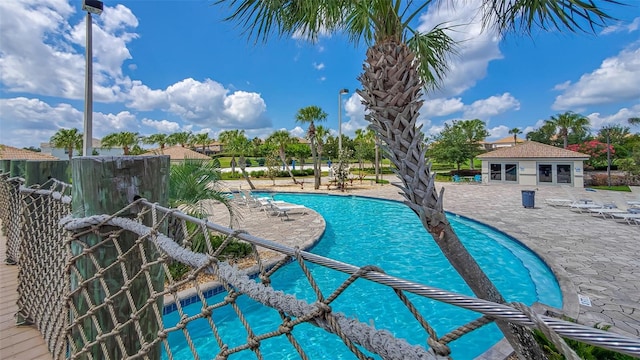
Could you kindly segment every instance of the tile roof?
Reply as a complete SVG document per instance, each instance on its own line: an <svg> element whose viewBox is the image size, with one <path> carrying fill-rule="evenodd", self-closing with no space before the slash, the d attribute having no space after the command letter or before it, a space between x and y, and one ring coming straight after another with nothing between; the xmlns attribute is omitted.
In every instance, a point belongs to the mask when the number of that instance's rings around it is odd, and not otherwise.
<svg viewBox="0 0 640 360"><path fill-rule="evenodd" d="M488 143L498 144L502 144L504 143L508 144L512 144L514 143L514 139L513 136L507 136L507 137L497 140ZM525 140L521 138L517 137L517 143L521 143L526 141Z"/></svg>
<svg viewBox="0 0 640 360"><path fill-rule="evenodd" d="M143 154L148 156L153 155L169 155L171 160L199 159L206 160L211 160L211 157L205 155L192 150L188 148L185 148L179 145L175 145L177 146L167 147L162 150L158 148L147 152Z"/></svg>
<svg viewBox="0 0 640 360"><path fill-rule="evenodd" d="M47 154L36 152L30 150L22 149L17 148L6 145L0 145L0 159L7 160L59 160L57 157Z"/></svg>
<svg viewBox="0 0 640 360"><path fill-rule="evenodd" d="M585 154L564 149L532 141L527 141L515 146L500 148L477 156L477 158L483 159L492 158L562 158L587 159L591 156Z"/></svg>

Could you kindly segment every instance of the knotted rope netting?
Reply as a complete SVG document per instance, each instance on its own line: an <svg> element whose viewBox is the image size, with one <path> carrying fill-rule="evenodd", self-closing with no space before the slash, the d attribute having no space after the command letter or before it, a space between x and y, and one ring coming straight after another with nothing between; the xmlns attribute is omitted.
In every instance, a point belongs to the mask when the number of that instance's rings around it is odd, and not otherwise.
<svg viewBox="0 0 640 360"><path fill-rule="evenodd" d="M20 316L36 324L44 336L54 357L115 359L128 358L182 358L186 354L196 359L203 357L225 359L234 354L251 351L259 358L265 358L263 343L282 337L301 358L306 359L305 342L295 332L302 324L310 323L337 337L360 360L376 354L385 359L436 359L449 357L448 343L498 318L541 330L571 359L574 355L559 336L568 337L638 356L640 352L640 341L537 314L523 304L498 304L434 288L391 276L374 266L357 267L268 241L147 202L142 198L116 214L75 219L68 216L57 222L69 212L69 199L64 190L23 189L21 225L34 231L22 231L20 266ZM331 305L356 281L372 281L392 288L399 301L414 315L425 340L423 345L413 345L392 335L393 329L379 329L333 310ZM479 318L442 336L438 335L421 312L409 299L408 293L441 301L480 313ZM313 302L305 301L271 287L271 276L287 263L300 267L315 296ZM278 313L278 320L259 331L248 318L246 305L242 298L249 298ZM337 288L321 291L309 264L315 264L348 274L348 278ZM247 334L243 339L230 339L224 334L225 322L215 315L228 308ZM250 244L251 255L241 261L227 259L225 249L239 243ZM203 331L213 340L211 348L197 349ZM190 249L193 243L203 239L206 245L206 253L196 253ZM200 302L197 314L185 307L193 299ZM175 308L175 322L170 322L165 315L169 306ZM187 346L176 350L174 340L180 337ZM184 266L187 272L178 276L175 272L176 265ZM214 287L223 292L219 297L208 297ZM264 257L265 252L282 254L279 258ZM132 209L137 209L137 218L125 216ZM223 239L215 245L211 239L216 236ZM62 223L68 232L60 231Z"/></svg>

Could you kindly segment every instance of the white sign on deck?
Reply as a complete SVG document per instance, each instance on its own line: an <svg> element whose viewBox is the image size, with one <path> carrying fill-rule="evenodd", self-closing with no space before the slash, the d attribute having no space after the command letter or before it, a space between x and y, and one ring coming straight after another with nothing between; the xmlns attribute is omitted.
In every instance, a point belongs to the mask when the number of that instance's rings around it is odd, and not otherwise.
<svg viewBox="0 0 640 360"><path fill-rule="evenodd" d="M592 306L591 303L591 301L589 297L584 295L578 294L579 302L580 305L582 305L590 307Z"/></svg>

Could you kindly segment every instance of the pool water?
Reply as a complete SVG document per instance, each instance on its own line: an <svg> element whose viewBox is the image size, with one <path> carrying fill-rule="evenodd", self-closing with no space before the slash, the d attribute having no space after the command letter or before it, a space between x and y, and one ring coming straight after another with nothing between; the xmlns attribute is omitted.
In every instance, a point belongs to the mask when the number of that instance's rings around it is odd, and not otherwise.
<svg viewBox="0 0 640 360"><path fill-rule="evenodd" d="M320 242L310 252L357 266L372 265L380 267L388 274L431 286L469 295L474 295L446 259L414 213L402 203L360 197L299 194L276 194L275 199L304 205L320 213L326 219L326 230ZM529 305L537 301L559 308L563 305L560 288L548 267L534 254L506 235L475 221L449 214L448 218L461 240L507 301L518 301ZM358 280L330 305L334 310L389 331L412 344L425 346L426 333L391 289L365 280ZM351 359L356 358L338 338L311 325L303 324L295 327L293 333L310 359ZM478 317L476 313L411 294L407 294L419 311L440 336ZM502 335L494 324L490 324L449 344L454 359L471 359L481 354L501 339ZM289 264L272 275L272 286L307 302L316 301L315 294L297 264ZM239 303L249 323L258 335L275 329L274 325L281 321L278 313L242 296ZM214 320L223 339L231 346L245 343L247 333L233 310L226 307L214 311ZM199 320L188 324L189 332L201 357L211 357L219 351L208 322ZM326 298L349 276L333 270L310 264L309 268ZM263 341L260 349L265 359L298 359L299 355L284 337ZM192 358L191 354L182 334L173 332L168 338L176 359ZM172 327L178 320L178 312L165 315L165 324ZM196 303L185 307L189 315L200 313L202 304ZM255 358L253 353L245 351L230 358L242 359ZM220 300L214 297L207 302L211 304Z"/></svg>

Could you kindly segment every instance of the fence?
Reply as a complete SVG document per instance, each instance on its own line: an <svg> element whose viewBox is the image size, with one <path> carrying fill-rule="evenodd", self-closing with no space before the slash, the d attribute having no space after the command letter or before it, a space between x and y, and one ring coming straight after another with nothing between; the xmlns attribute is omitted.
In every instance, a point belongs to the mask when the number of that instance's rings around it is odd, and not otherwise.
<svg viewBox="0 0 640 360"><path fill-rule="evenodd" d="M443 359L449 356L448 344L469 332L496 319L541 329L570 359L576 357L559 336L575 339L635 356L640 356L640 341L538 314L521 304L497 304L394 277L375 267L357 267L252 236L243 232L202 220L135 196L130 203L113 213L71 217L72 197L77 201L79 181L74 174L73 196L69 196L70 185L53 179L42 186L25 187L23 180L3 174L0 178L0 199L1 219L8 236L8 253L20 266L18 291L19 321L33 323L42 333L54 358L120 359L125 358L184 358L186 354L196 359L204 355L197 350L195 333L207 332L215 345L207 351L207 358L214 352L217 359L225 359L233 354L250 351L260 358L266 357L262 344L276 338L284 338L302 359L310 358L295 329L306 323L310 323L339 338L358 360L377 354L384 359ZM420 326L415 330L424 334L425 346L416 346L395 337L387 330L380 330L331 309L331 304L358 279L375 282L391 288L399 300L413 315ZM477 312L479 319L440 337L409 298L409 294L430 298ZM291 261L301 269L315 295L315 302L308 302L270 287L270 276ZM347 280L326 295L318 288L310 263L349 274ZM259 332L247 319L247 312L255 311L253 306L247 308L242 298L249 298L279 313L278 319ZM215 315L223 308L229 309L241 325L246 336L231 339L224 333L225 323ZM252 252L242 268L225 260L225 250L239 243L249 245ZM199 313L190 312L185 306L195 300L202 304ZM204 242L206 253L195 253L191 249L195 242ZM282 255L276 262L264 258L266 250ZM174 322L163 316L168 309L175 311ZM176 269L185 268L186 274L176 278ZM176 338L187 345L176 349ZM12 229L18 229L18 237L10 238ZM17 206L9 206L15 199L19 199ZM219 291L221 296L209 297Z"/></svg>

